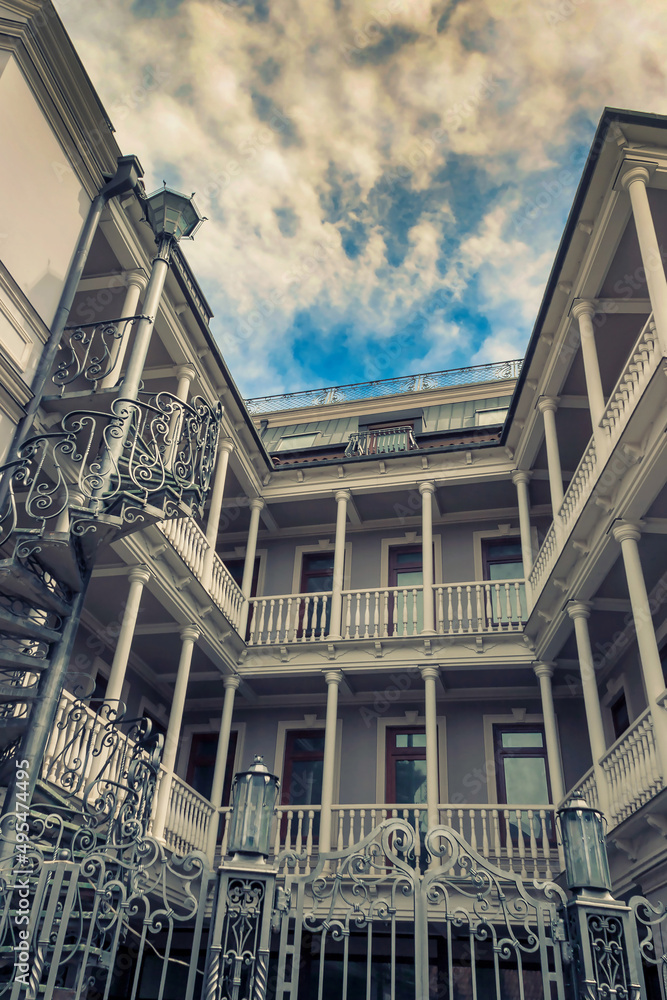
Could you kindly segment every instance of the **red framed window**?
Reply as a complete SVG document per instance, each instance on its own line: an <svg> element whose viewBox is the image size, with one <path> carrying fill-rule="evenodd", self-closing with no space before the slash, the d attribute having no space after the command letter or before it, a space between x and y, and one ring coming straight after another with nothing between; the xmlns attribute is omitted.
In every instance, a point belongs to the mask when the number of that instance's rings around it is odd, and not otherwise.
<svg viewBox="0 0 667 1000"><path fill-rule="evenodd" d="M300 590L301 594L327 593L332 591L333 583L334 554L332 551L303 553L302 560ZM330 599L327 599L324 621L322 615L322 602L308 602L307 620L304 624L306 609L305 601L300 603L299 612L298 635L303 636L305 627L305 636L310 636L315 631L318 636L323 627L326 635L330 630Z"/></svg>
<svg viewBox="0 0 667 1000"><path fill-rule="evenodd" d="M192 740L186 779L189 785L206 798L210 797L218 745L219 733L200 733L193 735ZM223 790L222 806L228 806L233 777L238 735L237 731L231 731L230 736Z"/></svg>
<svg viewBox="0 0 667 1000"><path fill-rule="evenodd" d="M325 730L308 730L291 730L286 733L285 751L281 792L281 804L299 809L321 804ZM319 810L314 816L313 835L316 840L319 832ZM286 827L286 820L283 820L283 837Z"/></svg>
<svg viewBox="0 0 667 1000"><path fill-rule="evenodd" d="M524 579L524 571L520 538L503 536L498 538L482 540L482 548L484 579L493 582ZM511 586L507 590L503 585L492 588L491 599L494 622L507 622L511 619L507 611L507 603L509 599L512 621L523 621L527 616L527 609L525 597L525 585L521 584L518 588Z"/></svg>
<svg viewBox="0 0 667 1000"><path fill-rule="evenodd" d="M416 628L419 633L423 628L423 593L420 589L415 598L413 591L415 587L421 588L423 584L422 557L422 545L390 547L388 555L388 586L402 589L390 595L388 606L389 615L388 630L390 635L413 634L416 608Z"/></svg>
<svg viewBox="0 0 667 1000"><path fill-rule="evenodd" d="M544 728L539 724L502 724L493 726L494 752L498 802L518 807L548 805L552 802ZM509 810L509 823L512 841L518 842L518 818ZM530 837L530 820L524 809L521 813L521 827L524 837ZM539 840L542 834L539 814L533 816L533 831ZM550 815L547 824L547 831L550 841L555 839ZM504 839L506 831L503 823L500 830Z"/></svg>
<svg viewBox="0 0 667 1000"><path fill-rule="evenodd" d="M385 791L387 803L421 804L426 802L426 735L424 726L408 726L404 727L387 727L385 759L386 771Z"/></svg>

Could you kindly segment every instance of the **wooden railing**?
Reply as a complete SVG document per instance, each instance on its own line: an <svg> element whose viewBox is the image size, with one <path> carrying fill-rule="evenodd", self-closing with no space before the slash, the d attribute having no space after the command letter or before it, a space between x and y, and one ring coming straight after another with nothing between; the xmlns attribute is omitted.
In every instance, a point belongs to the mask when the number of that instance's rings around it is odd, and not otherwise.
<svg viewBox="0 0 667 1000"><path fill-rule="evenodd" d="M197 579L208 591L215 602L233 626L238 628L244 603L242 592L217 554L213 553L209 575L206 571L206 562L209 546L205 533L190 516L176 519L159 522L158 526L175 550Z"/></svg>
<svg viewBox="0 0 667 1000"><path fill-rule="evenodd" d="M564 498L537 556L529 578L530 588L534 600L546 581L566 541L572 526L595 489L602 471L626 427L648 383L656 370L662 355L660 349L652 316L650 316L643 327L607 403L599 425L598 433L591 438L565 493Z"/></svg>
<svg viewBox="0 0 667 1000"><path fill-rule="evenodd" d="M423 586L342 590L342 620L340 634L330 618L331 594L327 593L270 596L251 599L248 645L307 643L327 640L330 633L339 634L346 640L377 639L420 636L423 629ZM433 596L436 632L441 635L512 632L522 629L527 613L524 579L504 581L480 581L433 585Z"/></svg>
<svg viewBox="0 0 667 1000"><path fill-rule="evenodd" d="M217 811L210 801L193 789L180 777L173 774L164 836L166 844L169 848L181 854L187 853L192 850L200 850L206 852L208 843L207 839L212 815L216 815ZM165 780L166 772L162 769L161 780Z"/></svg>

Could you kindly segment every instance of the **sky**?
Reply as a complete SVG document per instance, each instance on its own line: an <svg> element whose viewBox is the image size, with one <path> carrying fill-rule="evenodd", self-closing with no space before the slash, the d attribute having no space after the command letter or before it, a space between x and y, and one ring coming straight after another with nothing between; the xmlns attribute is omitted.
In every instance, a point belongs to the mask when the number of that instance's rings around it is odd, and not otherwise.
<svg viewBox="0 0 667 1000"><path fill-rule="evenodd" d="M110 116L122 151L140 156L149 192L165 181L195 198L208 220L184 251L214 312L211 328L243 396L251 397L467 366L522 357L593 135L604 106L667 114L667 31L662 0L186 0L57 0L55 5Z"/></svg>

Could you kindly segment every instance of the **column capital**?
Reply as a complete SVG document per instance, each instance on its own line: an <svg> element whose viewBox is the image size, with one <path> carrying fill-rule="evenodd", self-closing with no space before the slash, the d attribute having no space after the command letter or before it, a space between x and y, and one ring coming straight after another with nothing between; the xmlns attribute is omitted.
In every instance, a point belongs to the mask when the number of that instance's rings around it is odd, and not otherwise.
<svg viewBox="0 0 667 1000"><path fill-rule="evenodd" d="M591 610L591 604L584 601L570 601L566 606L567 612L571 619L574 620L581 618L587 619L590 618Z"/></svg>
<svg viewBox="0 0 667 1000"><path fill-rule="evenodd" d="M261 498L251 498L249 505L250 510L257 510L261 511L265 506L265 501Z"/></svg>
<svg viewBox="0 0 667 1000"><path fill-rule="evenodd" d="M142 290L146 289L148 282L148 277L146 273L143 269L135 269L124 271L122 275L125 285L128 287L132 285L138 286Z"/></svg>
<svg viewBox="0 0 667 1000"><path fill-rule="evenodd" d="M553 676L555 663L547 661L536 661L533 665L533 670L538 679L543 677L550 678Z"/></svg>
<svg viewBox="0 0 667 1000"><path fill-rule="evenodd" d="M327 685L335 685L338 687L342 682L344 677L343 672L339 669L328 669L323 671L323 674Z"/></svg>
<svg viewBox="0 0 667 1000"><path fill-rule="evenodd" d="M439 667L432 665L419 666L421 676L424 681L431 679L434 680L438 680L440 676Z"/></svg>
<svg viewBox="0 0 667 1000"><path fill-rule="evenodd" d="M623 521L619 521L612 525L612 534L615 540L620 543L629 539L638 542L641 537L641 529L639 525L635 523Z"/></svg>
<svg viewBox="0 0 667 1000"><path fill-rule="evenodd" d="M347 503L352 499L352 495L350 490L346 489L337 490L334 495L334 499L339 503L344 501Z"/></svg>
<svg viewBox="0 0 667 1000"><path fill-rule="evenodd" d="M434 495L436 487L434 482L429 481L424 481L419 484L419 491L422 496L426 494Z"/></svg>
<svg viewBox="0 0 667 1000"><path fill-rule="evenodd" d="M176 367L176 376L179 380L183 379L187 379L191 382L195 378L197 373L193 364L185 363Z"/></svg>
<svg viewBox="0 0 667 1000"><path fill-rule="evenodd" d="M578 320L583 316L587 316L591 318L595 315L596 311L595 305L590 301L583 299L576 299L571 311L573 317Z"/></svg>
<svg viewBox="0 0 667 1000"><path fill-rule="evenodd" d="M180 629L180 637L183 642L188 641L196 642L201 636L201 630L195 623L191 623Z"/></svg>
<svg viewBox="0 0 667 1000"><path fill-rule="evenodd" d="M241 681L241 677L237 674L231 674L224 677L223 681L223 685L225 689L232 689L236 690L240 687Z"/></svg>
<svg viewBox="0 0 667 1000"><path fill-rule="evenodd" d="M230 438L222 438L218 443L218 451L225 451L231 453L234 449L234 441Z"/></svg>
<svg viewBox="0 0 667 1000"><path fill-rule="evenodd" d="M556 413L560 400L556 397L543 396L538 399L537 404L538 411L543 414L548 411Z"/></svg>
<svg viewBox="0 0 667 1000"><path fill-rule="evenodd" d="M128 578L131 583L139 582L145 585L148 583L152 576L150 570L144 566L133 566L128 574Z"/></svg>
<svg viewBox="0 0 667 1000"><path fill-rule="evenodd" d="M523 483L524 484L528 484L532 478L532 471L522 470L513 470L511 474L512 482L516 485Z"/></svg>
<svg viewBox="0 0 667 1000"><path fill-rule="evenodd" d="M655 168L655 164L627 164L627 167L620 180L623 190L628 190L631 185L635 183L640 183L647 188L651 174L651 167Z"/></svg>

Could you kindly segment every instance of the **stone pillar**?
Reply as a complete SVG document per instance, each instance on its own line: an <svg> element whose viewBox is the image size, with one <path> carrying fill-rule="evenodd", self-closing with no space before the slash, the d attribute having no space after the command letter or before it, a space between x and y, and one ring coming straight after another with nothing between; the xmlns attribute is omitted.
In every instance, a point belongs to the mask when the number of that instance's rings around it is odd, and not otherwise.
<svg viewBox="0 0 667 1000"><path fill-rule="evenodd" d="M524 575L527 585L534 561L533 556L530 519L530 505L528 485L531 478L531 471L515 470L512 474L512 480L516 488L519 512L519 522Z"/></svg>
<svg viewBox="0 0 667 1000"><path fill-rule="evenodd" d="M119 318L130 317L137 315L140 295L146 289L148 278L143 270L133 270L124 274L127 290ZM122 324L122 336L114 342L111 351L111 359L113 363L113 367L110 373L100 384L100 388L106 389L114 387L120 380L123 361L127 349L133 323Z"/></svg>
<svg viewBox="0 0 667 1000"><path fill-rule="evenodd" d="M595 340L595 336L592 318L595 314L595 308L592 302L580 300L573 305L572 316L578 321L592 428L596 444L602 441L600 424L605 410L605 404Z"/></svg>
<svg viewBox="0 0 667 1000"><path fill-rule="evenodd" d="M241 589L245 600L239 623L239 634L245 637L249 611L249 602L252 586L260 517L261 511L266 503L260 498L253 498L250 502L250 520Z"/></svg>
<svg viewBox="0 0 667 1000"><path fill-rule="evenodd" d="M650 177L647 167L639 165L628 170L622 178L622 185L629 193L650 300L658 338L663 354L667 355L667 284L662 257L654 225L647 193L647 187Z"/></svg>
<svg viewBox="0 0 667 1000"><path fill-rule="evenodd" d="M555 413L558 407L558 400L548 397L541 397L538 401L538 409L543 414L550 490L554 523L556 521L564 498L563 482L555 418Z"/></svg>
<svg viewBox="0 0 667 1000"><path fill-rule="evenodd" d="M196 371L193 365L189 364L183 364L177 368L176 374L178 379L177 388L175 394L182 402L187 402L189 394L190 386L196 375Z"/></svg>
<svg viewBox="0 0 667 1000"><path fill-rule="evenodd" d="M423 634L435 634L434 599L433 585L434 581L433 535L432 524L432 498L435 492L435 485L431 482L422 482L419 486L419 490L422 497L422 565L423 587Z"/></svg>
<svg viewBox="0 0 667 1000"><path fill-rule="evenodd" d="M425 687L425 724L426 746L427 798L427 807L428 829L432 830L439 822L439 779L438 756L437 707L436 683L439 676L438 667L429 665L420 667L420 671Z"/></svg>
<svg viewBox="0 0 667 1000"><path fill-rule="evenodd" d="M130 586L115 650L105 696L105 701L115 701L120 699L127 669L132 642L144 586L150 580L151 574L145 566L136 566L131 569L129 575Z"/></svg>
<svg viewBox="0 0 667 1000"><path fill-rule="evenodd" d="M615 524L612 529L614 537L621 547L638 646L641 668L648 702L653 719L654 736L662 771L663 777L667 778L667 720L665 713L658 700L665 688L660 655L653 625L652 615L637 544L641 534L639 526L633 523L620 521Z"/></svg>
<svg viewBox="0 0 667 1000"><path fill-rule="evenodd" d="M320 828L319 839L319 850L323 853L331 850L332 811L336 750L338 690L344 676L340 670L333 669L325 671L324 675L327 685L327 699L322 783Z"/></svg>
<svg viewBox="0 0 667 1000"><path fill-rule="evenodd" d="M206 537L208 545L203 562L203 585L209 589L211 582L211 576L217 541L223 501L225 484L230 455L234 447L231 439L227 438L219 441L216 468L210 502L206 527Z"/></svg>
<svg viewBox="0 0 667 1000"><path fill-rule="evenodd" d="M593 657L587 621L590 616L590 604L580 601L574 601L567 604L567 611L574 624L587 725L600 807L603 812L609 814L610 797L606 776L599 762L606 752L606 743Z"/></svg>
<svg viewBox="0 0 667 1000"><path fill-rule="evenodd" d="M349 490L338 490L334 496L337 503L337 512L333 572L330 614L329 639L341 639L342 617L342 593L344 578L345 548L346 534L347 504L351 499L351 494Z"/></svg>
<svg viewBox="0 0 667 1000"><path fill-rule="evenodd" d="M152 834L155 838L163 840L166 821L168 813L173 775L181 730L191 663L195 644L202 632L196 625L192 624L183 628L179 634L182 642L180 657L165 740L162 761L163 771L158 794L152 829Z"/></svg>
<svg viewBox="0 0 667 1000"><path fill-rule="evenodd" d="M543 716L549 773L553 803L557 805L561 802L565 795L560 752L551 680L553 673L553 664L538 661L533 668L539 682Z"/></svg>
<svg viewBox="0 0 667 1000"><path fill-rule="evenodd" d="M217 811L221 807L229 746L235 694L242 681L238 674L232 674L225 677L223 681L225 692L214 771L210 796L210 801ZM214 813L211 818L208 837L207 853L213 865L219 825L218 813Z"/></svg>

